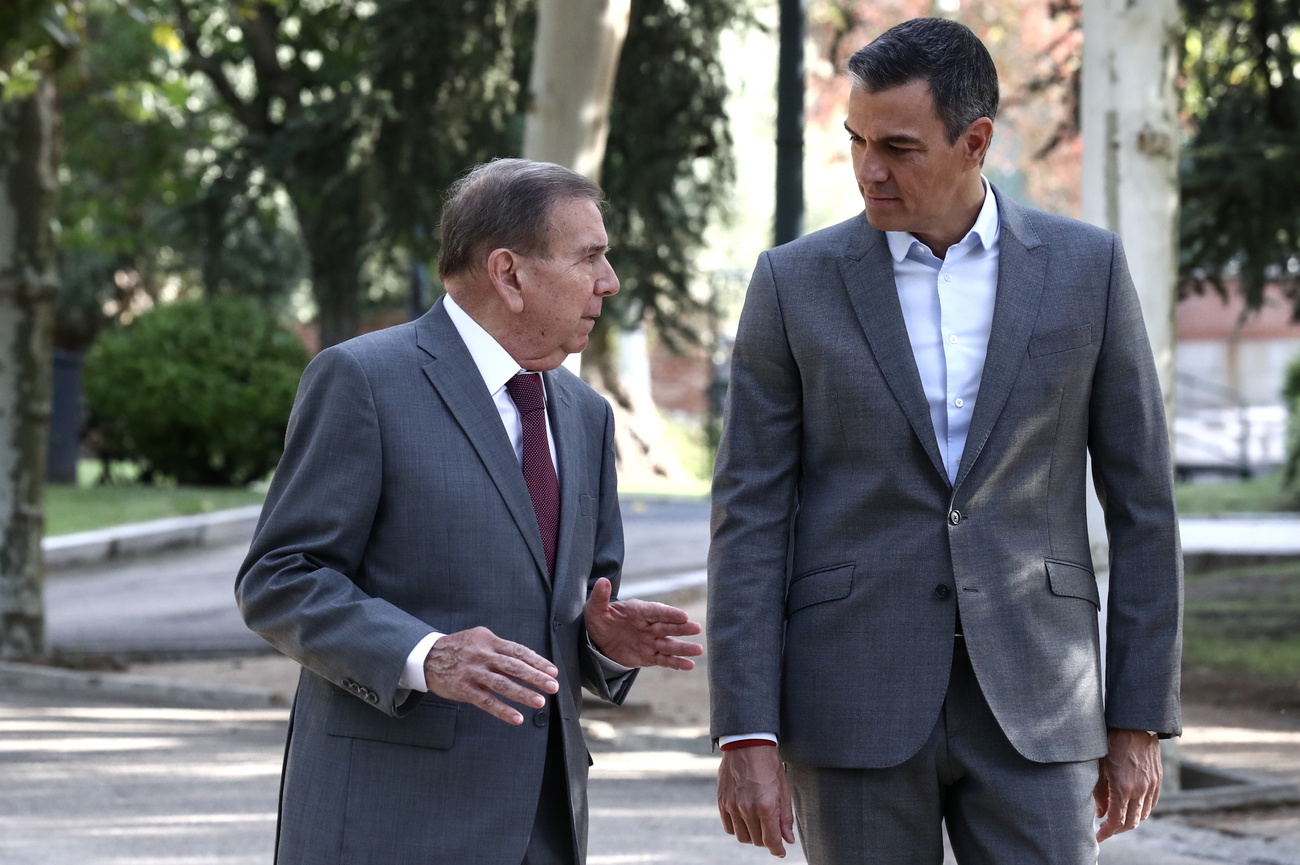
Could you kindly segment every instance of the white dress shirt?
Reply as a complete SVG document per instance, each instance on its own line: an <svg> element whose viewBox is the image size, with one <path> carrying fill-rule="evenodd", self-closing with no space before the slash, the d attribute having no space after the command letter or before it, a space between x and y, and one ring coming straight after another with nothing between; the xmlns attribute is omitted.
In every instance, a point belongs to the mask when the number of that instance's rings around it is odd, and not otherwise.
<svg viewBox="0 0 1300 865"><path fill-rule="evenodd" d="M999 252L999 217L995 198L986 179L982 178L985 194L984 201L972 229L939 260L926 245L907 232L884 232L894 264L894 276L904 320L930 413L940 453L951 484L955 483L978 394L991 329L997 285ZM774 733L755 733L719 737L720 744L747 739L778 740Z"/></svg>
<svg viewBox="0 0 1300 865"><path fill-rule="evenodd" d="M985 180L985 199L972 229L939 260L924 244L908 232L885 232L894 267L895 281L906 327L930 412L937 442L950 482L955 482L979 391L992 322L997 285L999 252L999 220L996 201Z"/></svg>
<svg viewBox="0 0 1300 865"><path fill-rule="evenodd" d="M443 298L444 308L469 352L492 397L516 456L522 467L523 453L523 439L522 422L517 408L506 387L507 383L517 374L524 371L508 352L455 302L449 294ZM433 631L418 643L409 653L398 688L428 691L423 664L429 652L444 633ZM553 465L559 470L548 412L545 417L548 441ZM543 392L545 396L545 379L539 376L542 381Z"/></svg>
<svg viewBox="0 0 1300 865"><path fill-rule="evenodd" d="M448 293L443 300L444 308L469 352L492 397L521 468L523 459L523 436L522 423L518 409L505 386L517 373L526 372L498 342L460 307ZM415 646L409 654L399 681L399 689L427 691L427 683L424 673L424 662L429 652L444 634L433 630ZM626 673L631 669L606 658L592 647L603 670L611 677ZM545 417L548 442L553 466L560 471L548 410ZM543 390L545 398L545 378L539 375ZM398 693L398 703L405 696Z"/></svg>

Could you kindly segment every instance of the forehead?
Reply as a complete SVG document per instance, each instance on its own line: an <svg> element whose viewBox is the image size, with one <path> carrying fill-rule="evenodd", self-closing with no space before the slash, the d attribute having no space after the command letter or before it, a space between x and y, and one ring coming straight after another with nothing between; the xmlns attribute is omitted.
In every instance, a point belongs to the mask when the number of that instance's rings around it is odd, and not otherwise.
<svg viewBox="0 0 1300 865"><path fill-rule="evenodd" d="M550 210L548 221L552 252L584 252L590 248L603 248L609 245L600 209L593 201L582 199L564 199L553 204Z"/></svg>
<svg viewBox="0 0 1300 865"><path fill-rule="evenodd" d="M854 133L865 137L878 138L901 136L924 139L943 133L943 126L935 114L930 84L923 80L916 81L875 92L868 92L855 87L850 91L847 125Z"/></svg>

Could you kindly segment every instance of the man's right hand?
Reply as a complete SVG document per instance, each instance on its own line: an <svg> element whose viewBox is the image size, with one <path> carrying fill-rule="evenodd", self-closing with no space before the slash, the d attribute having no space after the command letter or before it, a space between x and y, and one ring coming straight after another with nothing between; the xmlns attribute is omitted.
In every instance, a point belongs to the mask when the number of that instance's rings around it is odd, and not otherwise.
<svg viewBox="0 0 1300 865"><path fill-rule="evenodd" d="M541 708L546 704L546 694L558 693L557 669L554 664L525 646L498 637L485 627L478 627L441 636L424 661L424 673L428 690L444 698L471 704L512 725L521 725L524 719L521 713L498 698L503 698L522 705Z"/></svg>
<svg viewBox="0 0 1300 865"><path fill-rule="evenodd" d="M783 842L794 844L792 805L787 780L775 746L762 745L724 751L719 771L717 799L723 826L726 832L736 836L739 842L767 848L772 855L783 858L786 852Z"/></svg>

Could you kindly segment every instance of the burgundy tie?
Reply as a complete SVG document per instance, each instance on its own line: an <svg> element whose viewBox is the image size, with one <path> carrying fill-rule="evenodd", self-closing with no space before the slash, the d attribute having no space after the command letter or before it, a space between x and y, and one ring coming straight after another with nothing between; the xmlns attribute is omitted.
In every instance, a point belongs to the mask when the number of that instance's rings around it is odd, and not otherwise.
<svg viewBox="0 0 1300 865"><path fill-rule="evenodd" d="M520 372L507 382L507 389L521 416L523 435L523 472L542 537L549 575L554 572L558 528L559 500L558 480L551 458L546 427L544 398L541 380L537 374Z"/></svg>

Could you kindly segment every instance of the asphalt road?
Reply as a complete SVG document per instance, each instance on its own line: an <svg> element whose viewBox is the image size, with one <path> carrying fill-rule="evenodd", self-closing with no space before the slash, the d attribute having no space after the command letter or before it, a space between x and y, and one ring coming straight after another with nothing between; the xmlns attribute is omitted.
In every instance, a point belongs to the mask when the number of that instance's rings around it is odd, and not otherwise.
<svg viewBox="0 0 1300 865"><path fill-rule="evenodd" d="M264 650L265 642L244 627L233 602L233 580L247 550L245 543L174 551L135 559L80 567L56 572L45 583L48 643L56 652L125 655L226 653ZM626 545L623 597L635 596L637 583L704 568L708 539L708 505L696 502L649 502L634 500L623 504Z"/></svg>

